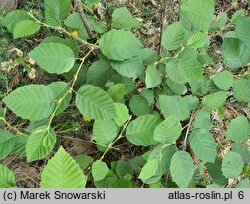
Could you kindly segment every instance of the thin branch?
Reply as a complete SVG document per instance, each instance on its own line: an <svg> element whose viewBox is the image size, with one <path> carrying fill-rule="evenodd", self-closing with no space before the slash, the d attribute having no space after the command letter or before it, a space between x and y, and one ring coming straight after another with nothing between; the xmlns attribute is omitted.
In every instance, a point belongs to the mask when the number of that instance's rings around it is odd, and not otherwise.
<svg viewBox="0 0 250 204"><path fill-rule="evenodd" d="M183 151L186 151L187 147L187 142L190 129L194 119L194 115L195 111L193 111L190 118L189 122L187 126L187 130L185 136L183 144Z"/></svg>
<svg viewBox="0 0 250 204"><path fill-rule="evenodd" d="M57 101L57 105L54 110L51 116L50 117L50 118L47 128L49 130L53 121L53 120L56 115L56 113L58 109L66 97L74 90L74 86L78 78L80 72L83 66L85 61L87 58L95 48L95 45L92 46L92 47L82 59L77 71L75 75L74 76L74 77L69 84L71 83L71 85L67 92Z"/></svg>
<svg viewBox="0 0 250 204"><path fill-rule="evenodd" d="M184 46L182 46L180 51L174 56L170 57L164 57L154 63L156 65L159 63L164 62L166 60L175 59L179 57L179 56L182 52L182 51L186 49L186 47Z"/></svg>
<svg viewBox="0 0 250 204"><path fill-rule="evenodd" d="M132 117L131 115L130 117L126 123L124 125L122 130L116 139L108 145L108 147L103 154L100 159L101 160L103 160L106 154L107 154L110 149L114 148L113 146L116 142L122 138L123 138L123 134L127 127Z"/></svg>
<svg viewBox="0 0 250 204"><path fill-rule="evenodd" d="M28 135L20 131L15 127L13 126L8 122L7 122L5 118L1 117L0 116L0 121L2 121L10 130L14 131L18 134L24 136L28 136Z"/></svg>
<svg viewBox="0 0 250 204"><path fill-rule="evenodd" d="M92 35L91 29L89 25L88 21L84 12L81 0L74 0L75 3L75 7L79 9L78 10L80 14L80 16L83 22L85 28L87 32L89 38L90 38L94 37Z"/></svg>
<svg viewBox="0 0 250 204"><path fill-rule="evenodd" d="M187 123L187 128L183 143L183 151L186 151L187 147L188 136L190 131L191 126L194 120L197 113L201 108L201 105L199 105L199 107L195 110L193 110L193 111L190 118L188 125Z"/></svg>
<svg viewBox="0 0 250 204"><path fill-rule="evenodd" d="M61 32L71 37L72 37L83 44L84 45L88 46L89 49L91 49L94 44L89 43L86 41L78 37L73 36L73 34L69 32L64 28L59 26L51 26L47 24L42 22L38 19L31 13L29 11L28 15L38 23L42 26L46 28L50 28L55 30L59 32ZM96 48L99 46L95 45Z"/></svg>

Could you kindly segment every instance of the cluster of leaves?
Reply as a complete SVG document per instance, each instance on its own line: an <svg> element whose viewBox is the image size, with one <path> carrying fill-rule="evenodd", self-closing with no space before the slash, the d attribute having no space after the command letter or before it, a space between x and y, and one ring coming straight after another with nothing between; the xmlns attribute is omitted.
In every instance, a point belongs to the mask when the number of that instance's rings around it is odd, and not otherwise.
<svg viewBox="0 0 250 204"><path fill-rule="evenodd" d="M210 117L211 111L216 111L223 116L225 104L236 100L244 106L250 107L250 79L248 69L250 57L250 17L244 16L244 10L237 11L230 20L225 12L214 15L215 0L182 0L180 7L180 20L167 26L162 37L163 52L159 54L148 48L144 48L139 39L131 32L142 25L125 7L115 9L112 14L112 21L110 25L86 15L91 30L99 37L94 45L90 43L88 34L79 12L70 12L71 0L45 0L45 22L41 22L30 13L23 10L13 10L1 22L16 39L28 37L38 32L42 27L58 31L64 37L52 36L47 37L36 47L27 54L42 69L51 74L63 75L68 81L57 81L47 85L32 84L17 88L3 99L3 103L17 116L31 123L25 133L12 129L6 120L6 108L0 108L0 121L9 126L10 131L0 129L0 160L12 153L26 157L28 162L37 161L49 156L58 141L53 122L54 118L60 116L70 104L75 104L81 114L93 122L93 134L98 150L104 154L95 161L86 154L72 158L61 145L54 155L48 162L41 173L41 187L85 187L87 181L94 180L94 187L135 187L138 179L152 187L172 186L187 187L196 187L205 181L205 186L226 187L229 179L243 178L239 185L241 187L249 187L249 169L250 153L246 144L250 133L250 126L247 117L242 114L231 120L224 138L233 145L223 158L218 153L218 148L211 130L213 123ZM131 146L145 147L146 152L128 160L111 161L111 165L104 160L106 155L120 139L126 139ZM223 35L222 53L218 51L219 61L210 57L208 51L211 47L211 38L227 26L236 27ZM0 187L15 187L15 176L5 165L0 165ZM92 54L96 55L94 62L88 68L87 61ZM213 75L209 70L218 70L218 66L224 67ZM204 171L208 172L209 179L203 177ZM242 76L235 76L236 72L242 72ZM82 173L90 169L88 176ZM139 81L143 89L137 87ZM82 56L82 47L86 51ZM92 1L85 1L91 6Z"/></svg>

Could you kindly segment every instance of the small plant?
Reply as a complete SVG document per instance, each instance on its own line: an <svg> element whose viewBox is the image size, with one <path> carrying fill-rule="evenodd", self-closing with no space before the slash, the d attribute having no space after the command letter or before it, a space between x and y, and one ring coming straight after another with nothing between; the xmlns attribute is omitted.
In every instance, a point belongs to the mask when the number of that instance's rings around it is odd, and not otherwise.
<svg viewBox="0 0 250 204"><path fill-rule="evenodd" d="M77 188L85 187L88 181L96 187L137 187L145 185L151 187L230 187L228 180L233 178L239 187L249 187L249 169L250 153L247 144L250 134L249 115L243 112L228 118L226 130L219 139L212 129L216 124L221 122L219 118L226 114L227 108L238 104L246 111L250 105L250 80L249 73L250 51L250 17L244 15L243 9L238 11L229 19L226 11L215 15L215 0L186 0L181 2L179 20L166 26L161 41L164 50L159 54L152 49L145 47L134 33L142 23L130 13L126 7L113 9L111 20L100 20L84 13L80 1L75 1L75 11L71 9L72 0L44 0L45 17L43 22L32 13L24 10L14 10L4 17L1 23L16 39L27 38L36 34L43 28L51 32L37 46L22 57L23 63L27 62L29 68L41 69L50 74L60 75L60 80L47 84L31 84L16 88L4 96L2 101L6 108L0 108L0 121L6 129L0 129L0 160L12 153L26 157L28 163L46 158L50 158L41 172L40 186L44 188L60 187ZM58 142L59 133L55 121L69 107L76 107L84 119L93 129L93 142L100 153L94 158L85 154L72 157ZM138 154L133 158L113 160L106 156L111 152L119 152L118 143L125 142L128 148L134 149L140 147ZM15 175L5 166L0 164L0 187L15 187ZM11 125L6 116L12 113L31 124L24 130ZM100 1L84 1L84 5L89 13ZM222 46L214 45L213 41L216 36L223 39ZM226 142L230 148L226 151L221 151ZM228 11L236 6L234 1ZM56 153L51 158L54 149ZM217 114L216 118L211 116Z"/></svg>

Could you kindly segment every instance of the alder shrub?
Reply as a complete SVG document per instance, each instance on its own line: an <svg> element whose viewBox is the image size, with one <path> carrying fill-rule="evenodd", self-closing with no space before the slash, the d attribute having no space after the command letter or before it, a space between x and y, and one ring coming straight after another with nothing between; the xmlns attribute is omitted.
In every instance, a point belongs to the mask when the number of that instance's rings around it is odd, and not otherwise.
<svg viewBox="0 0 250 204"><path fill-rule="evenodd" d="M107 26L106 22L86 16L91 32L98 36L97 41L93 43L78 11L70 11L71 0L44 0L45 18L43 23L31 13L24 10L14 10L4 17L1 23L17 39L29 37L38 32L42 28L51 31L49 36L42 40L40 44L30 51L27 56L35 61L37 68L49 73L60 75L59 80L47 85L35 84L26 85L15 89L2 100L7 108L0 108L0 121L8 128L0 130L0 160L12 153L18 156L25 156L28 163L48 158L48 162L40 173L40 187L45 188L59 187L74 188L84 188L87 182L92 182L95 187L228 187L233 180L238 187L249 187L249 167L250 155L248 146L250 127L246 112L240 111L225 124L227 129L220 138L210 130L220 120L211 119L211 113L217 113L217 117L223 117L226 106L236 104L246 111L250 105L250 79L249 75L250 43L250 19L243 10L236 11L229 19L225 11L215 15L215 0L182 0L179 15L179 21L168 24L162 35L163 51L159 54L152 49L144 47L134 32L142 25L129 11L126 7L117 8L113 10L111 22ZM93 122L93 140L102 156L96 159L86 155L71 156L64 148L57 143L56 126L53 122L69 105L76 106L82 116ZM125 160L111 161L112 157L107 157L110 152L116 152L115 145L119 144L120 140L127 141L130 147L137 147L141 149L136 157ZM6 118L6 109L26 121L30 121L29 130L25 132L11 127ZM1 163L0 168L0 187L15 187L15 177L12 171ZM213 49L215 36L221 36L223 40L222 45ZM224 145L229 145L225 151L219 151ZM90 67L87 62L93 58ZM234 2L231 7L236 7Z"/></svg>

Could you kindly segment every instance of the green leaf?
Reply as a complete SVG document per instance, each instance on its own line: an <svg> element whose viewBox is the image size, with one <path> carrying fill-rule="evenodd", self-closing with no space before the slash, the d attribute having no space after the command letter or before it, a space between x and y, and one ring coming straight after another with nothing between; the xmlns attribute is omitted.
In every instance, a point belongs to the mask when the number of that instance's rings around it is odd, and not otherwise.
<svg viewBox="0 0 250 204"><path fill-rule="evenodd" d="M173 156L171 160L170 168L170 172L173 180L177 185L183 188L189 187L188 186L194 173L194 169L193 160L190 155L186 152L182 151L177 151Z"/></svg>
<svg viewBox="0 0 250 204"><path fill-rule="evenodd" d="M54 95L54 99L57 101L63 97L64 97L59 107L57 108L56 112L56 116L63 112L69 105L72 97L72 93L68 93L67 93L68 91L70 88L68 84L67 83L58 81L59 82L54 82L48 85L48 87L52 90ZM65 96L66 92L67 94L66 98Z"/></svg>
<svg viewBox="0 0 250 204"><path fill-rule="evenodd" d="M154 51L154 50L147 48L143 48L142 50L141 48L139 55L143 62L144 66L146 66L152 64L157 61L159 56L158 56L157 52Z"/></svg>
<svg viewBox="0 0 250 204"><path fill-rule="evenodd" d="M59 43L43 43L45 44L41 44L33 50L28 54L31 58L35 60L38 65L49 73L53 73L60 74L68 72L74 65L75 62L74 53L71 48L63 44Z"/></svg>
<svg viewBox="0 0 250 204"><path fill-rule="evenodd" d="M154 92L151 90L145 89L144 88L140 94L142 96L147 100L149 105L152 105L154 102Z"/></svg>
<svg viewBox="0 0 250 204"><path fill-rule="evenodd" d="M117 74L116 74L112 76L112 80L114 83L118 83L125 84L125 95L129 94L130 93L135 89L135 85L133 79Z"/></svg>
<svg viewBox="0 0 250 204"><path fill-rule="evenodd" d="M94 180L95 181L99 181L104 179L108 173L109 171L109 169L106 163L100 160L96 160L92 165L92 172L91 170Z"/></svg>
<svg viewBox="0 0 250 204"><path fill-rule="evenodd" d="M248 48L250 48L250 18L249 16L241 16L243 17L239 17L236 22L236 26L235 30L237 38L241 40L247 44Z"/></svg>
<svg viewBox="0 0 250 204"><path fill-rule="evenodd" d="M199 100L197 96L189 95L184 96L183 98L186 102L188 106L190 111L193 110L197 109L199 105Z"/></svg>
<svg viewBox="0 0 250 204"><path fill-rule="evenodd" d="M201 32L197 32L193 34L189 37L187 44L187 46L189 46L191 48L200 48L206 45L209 45L209 40L210 42L208 35L205 34Z"/></svg>
<svg viewBox="0 0 250 204"><path fill-rule="evenodd" d="M228 17L226 12L221 12L217 15L218 16L214 15L211 26L210 25L209 32L215 32L224 28L225 24L227 23Z"/></svg>
<svg viewBox="0 0 250 204"><path fill-rule="evenodd" d="M223 175L227 178L236 178L241 174L244 164L243 160L240 154L236 152L230 151L232 152L228 152L224 158L222 164L222 169Z"/></svg>
<svg viewBox="0 0 250 204"><path fill-rule="evenodd" d="M26 127L25 131L30 133L37 128L43 126L48 126L50 118L46 118L38 121L30 121L29 125L27 126L29 127Z"/></svg>
<svg viewBox="0 0 250 204"><path fill-rule="evenodd" d="M150 113L150 107L148 102L143 96L139 95L133 95L129 102L129 107L133 114L135 114L137 116L145 115Z"/></svg>
<svg viewBox="0 0 250 204"><path fill-rule="evenodd" d="M136 156L129 160L129 162L134 171L138 174L139 174L142 168L145 164L146 163L146 159L143 158L143 156Z"/></svg>
<svg viewBox="0 0 250 204"><path fill-rule="evenodd" d="M26 156L26 146L29 136L19 135L17 135L14 139L15 145L13 151L13 153L17 156Z"/></svg>
<svg viewBox="0 0 250 204"><path fill-rule="evenodd" d="M185 85L184 84L180 84L173 81L169 79L167 79L166 83L171 90L172 91L177 94L180 95L184 95L187 91L187 89Z"/></svg>
<svg viewBox="0 0 250 204"><path fill-rule="evenodd" d="M105 60L101 60L95 62L90 66L88 71L87 74L87 83L90 84L97 86L103 86L107 83L110 78L111 80L111 78L115 71L112 70L110 63Z"/></svg>
<svg viewBox="0 0 250 204"><path fill-rule="evenodd" d="M190 143L191 148L196 156L200 159L206 162L214 162L217 152L215 140L210 132L206 131L196 131L192 137Z"/></svg>
<svg viewBox="0 0 250 204"><path fill-rule="evenodd" d="M162 40L162 44L166 49L171 50L175 50L182 46L180 45L183 43L185 34L184 32L184 28L181 22L177 22L168 26L164 32L163 33Z"/></svg>
<svg viewBox="0 0 250 204"><path fill-rule="evenodd" d="M132 167L131 166L129 162L122 160L118 160L116 166L116 172L119 177L122 178L128 174L132 176L133 176L134 172Z"/></svg>
<svg viewBox="0 0 250 204"><path fill-rule="evenodd" d="M26 146L26 151L27 161L30 162L42 159L49 155L49 154L53 149L57 140L56 135L53 129L47 129L47 126L43 126L34 130L29 137Z"/></svg>
<svg viewBox="0 0 250 204"><path fill-rule="evenodd" d="M52 91L47 87L43 85L29 85L18 88L12 92L5 98L4 97L3 101L7 106L10 109L18 116L24 119L28 119L30 120L37 121L46 118L50 116L54 108L54 96Z"/></svg>
<svg viewBox="0 0 250 204"><path fill-rule="evenodd" d="M5 166L1 164L0 165L0 188L11 188L15 187L15 177L13 173L10 169Z"/></svg>
<svg viewBox="0 0 250 204"><path fill-rule="evenodd" d="M121 103L115 103L114 106L115 104L116 113L117 117L114 118L114 122L115 122L117 126L121 127L129 118L129 114L127 106Z"/></svg>
<svg viewBox="0 0 250 204"><path fill-rule="evenodd" d="M205 52L200 52L202 53L198 53L197 58L197 59L201 65L202 64L204 66L212 65L216 65L215 64L214 60L209 56L211 55L209 55Z"/></svg>
<svg viewBox="0 0 250 204"><path fill-rule="evenodd" d="M249 190L250 186L250 183L249 178L247 178L242 180L241 180L237 186L237 188L248 188Z"/></svg>
<svg viewBox="0 0 250 204"><path fill-rule="evenodd" d="M209 175L212 177L213 182L214 182L219 185L222 186L226 185L228 183L228 179L223 175L222 170L222 160L218 158L215 158L217 159L213 162L215 163L207 163L207 167Z"/></svg>
<svg viewBox="0 0 250 204"><path fill-rule="evenodd" d="M116 111L113 100L111 98L107 92L106 92L102 89L101 88L90 85L83 85L78 91L76 97L76 105L79 110L81 114L85 115L90 118L95 119L105 120L106 119L112 119L116 117Z"/></svg>
<svg viewBox="0 0 250 204"><path fill-rule="evenodd" d="M174 154L177 150L176 146L174 145L163 145L163 144L155 147L150 153L147 159L147 161L154 159L157 159L158 161L158 172L163 174L164 173L167 171L169 171L171 159Z"/></svg>
<svg viewBox="0 0 250 204"><path fill-rule="evenodd" d="M62 146L61 146L55 154L48 162L46 166L44 168L41 174L41 180L40 187L43 188L81 188L85 187L86 183L86 179L85 176L79 166L71 156L64 150Z"/></svg>
<svg viewBox="0 0 250 204"><path fill-rule="evenodd" d="M138 54L142 46L138 39L136 39L134 35L130 32L129 31L117 30L112 29L112 30L104 34L101 38L99 42L100 47L104 55L110 59L119 61L123 61L126 59L130 59Z"/></svg>
<svg viewBox="0 0 250 204"><path fill-rule="evenodd" d="M247 139L249 139L248 138L250 134L250 126L248 120L245 116L241 115L231 121L228 127L227 135L227 139L237 142L241 142Z"/></svg>
<svg viewBox="0 0 250 204"><path fill-rule="evenodd" d="M231 31L227 32L224 36L224 39L229 38L236 38L236 34L235 31Z"/></svg>
<svg viewBox="0 0 250 204"><path fill-rule="evenodd" d="M215 75L213 79L216 86L223 90L227 90L232 86L233 82L233 74L229 71L224 71L222 72L221 72Z"/></svg>
<svg viewBox="0 0 250 204"><path fill-rule="evenodd" d="M117 28L127 30L133 29L132 28L140 26L141 24L138 20L134 19L132 15L128 10L126 7L122 7L114 10L112 14L112 26L113 28Z"/></svg>
<svg viewBox="0 0 250 204"><path fill-rule="evenodd" d="M161 83L161 75L159 71L158 71L154 65L149 65L146 70L146 76L145 80L146 86L148 89L151 88L153 88L157 86Z"/></svg>
<svg viewBox="0 0 250 204"><path fill-rule="evenodd" d="M215 84L213 80L212 79L208 79L210 80L207 80L206 84L207 82L207 86L208 90L210 93L213 93L221 91Z"/></svg>
<svg viewBox="0 0 250 204"><path fill-rule="evenodd" d="M139 178L145 183L149 184L157 182L160 178L162 174L158 172L158 159L152 159L148 161L147 162L143 167L141 170L141 171L138 178ZM156 177L156 179L153 178Z"/></svg>
<svg viewBox="0 0 250 204"><path fill-rule="evenodd" d="M41 42L42 44L47 43L60 43L65 45L72 49L72 51L73 51L76 58L79 57L79 47L78 43L74 40L69 38L63 38L55 36L50 36L46 38Z"/></svg>
<svg viewBox="0 0 250 204"><path fill-rule="evenodd" d="M242 157L245 164L249 164L250 160L250 152L247 145L239 143L235 143L232 145L232 149L231 150L240 154Z"/></svg>
<svg viewBox="0 0 250 204"><path fill-rule="evenodd" d="M85 169L89 167L89 166L93 161L92 157L91 157L86 154L80 154L82 155L78 155L74 157L75 160L79 165L82 169Z"/></svg>
<svg viewBox="0 0 250 204"><path fill-rule="evenodd" d="M180 96L176 96L160 95L159 98L159 102L161 111L165 118L166 118L170 115L174 116L175 117L180 120L184 120L188 118L189 116L189 109L185 100Z"/></svg>
<svg viewBox="0 0 250 204"><path fill-rule="evenodd" d="M105 21L96 20L95 16L86 16L87 19L89 23L90 29L94 31L99 34L102 34L106 32L107 30L107 25Z"/></svg>
<svg viewBox="0 0 250 204"><path fill-rule="evenodd" d="M139 77L143 75L143 73L144 69L142 60L139 56L135 56L130 59L120 62L121 61L112 61L111 64L113 69L117 71L117 72L123 76L128 77Z"/></svg>
<svg viewBox="0 0 250 204"><path fill-rule="evenodd" d="M241 101L250 102L250 80L248 79L241 79L241 80L237 82L234 88L234 90L233 94L235 98Z"/></svg>
<svg viewBox="0 0 250 204"><path fill-rule="evenodd" d="M236 68L244 66L248 64L249 62L250 57L250 53L249 48L246 43L239 39L233 38L225 38L222 47L224 55L224 62L226 66L231 67L236 67Z"/></svg>
<svg viewBox="0 0 250 204"><path fill-rule="evenodd" d="M219 107L223 106L224 103L227 97L227 92L220 91L212 94L210 94L208 95L203 98L202 103L205 107L206 109L211 110L215 108L219 108Z"/></svg>
<svg viewBox="0 0 250 204"><path fill-rule="evenodd" d="M235 24L240 18L241 17L245 15L245 11L246 10L242 9L237 11L232 15L231 22Z"/></svg>
<svg viewBox="0 0 250 204"><path fill-rule="evenodd" d="M93 134L97 143L97 144L105 146L106 145L110 142L114 140L117 136L118 132L118 129L116 125L113 120L95 120L93 127Z"/></svg>
<svg viewBox="0 0 250 204"><path fill-rule="evenodd" d="M117 174L114 174L110 169L107 174L103 180L97 181L94 180L94 183L95 187L100 188L112 188L117 187L118 179L116 175Z"/></svg>
<svg viewBox="0 0 250 204"><path fill-rule="evenodd" d="M47 24L51 26L61 26L64 19L66 17L69 15L71 3L71 0L45 0L44 4L45 10L45 19Z"/></svg>
<svg viewBox="0 0 250 204"><path fill-rule="evenodd" d="M173 116L169 116L162 122L158 125L156 127L154 131L154 140L160 143L165 144L176 142L176 141L179 137L180 136L182 131L182 127L180 121L174 117Z"/></svg>
<svg viewBox="0 0 250 204"><path fill-rule="evenodd" d="M147 146L156 144L156 142L153 138L153 133L155 128L161 121L158 115L144 115L143 116L139 116L138 118L129 123L129 124L126 131L126 136L130 143L131 143L138 146L140 145L143 146Z"/></svg>
<svg viewBox="0 0 250 204"><path fill-rule="evenodd" d="M110 95L113 100L113 101L118 102L122 101L124 99L125 91L125 84L115 84L111 86L108 90L109 95Z"/></svg>
<svg viewBox="0 0 250 204"><path fill-rule="evenodd" d="M33 19L29 16L27 11L21 10L14 10L10 12L3 18L3 20L1 22L2 25L6 27L9 32L13 32L13 29L16 24L21 21L26 20L31 20Z"/></svg>
<svg viewBox="0 0 250 204"><path fill-rule="evenodd" d="M191 88L191 90L194 95L203 96L208 93L208 86L207 81L209 80L208 78L204 76L201 80L198 80L190 81L189 84Z"/></svg>
<svg viewBox="0 0 250 204"><path fill-rule="evenodd" d="M182 12L186 15L190 22L194 30L201 31L207 32L209 30L211 22L212 22L214 11L215 1L213 0L199 1L201 0L185 0L181 5L181 12Z"/></svg>
<svg viewBox="0 0 250 204"><path fill-rule="evenodd" d="M24 20L19 22L14 26L13 31L14 40L15 39L25 37L33 34L39 31L41 27L37 22L30 20Z"/></svg>
<svg viewBox="0 0 250 204"><path fill-rule="evenodd" d="M210 130L212 126L212 122L210 116L210 111L209 111L204 108L200 109L202 110L199 110L195 117L194 123L193 126L194 124L194 129L197 130L205 130L209 131Z"/></svg>
<svg viewBox="0 0 250 204"><path fill-rule="evenodd" d="M83 22L79 13L75 12L74 12L71 14L65 19L64 23L69 29L78 31L78 37L85 40L89 38L88 34L84 26Z"/></svg>
<svg viewBox="0 0 250 204"><path fill-rule="evenodd" d="M195 168L194 174L192 178L192 183L195 184L199 184L200 180L203 178L204 172L204 168L205 162L203 162L201 161Z"/></svg>
<svg viewBox="0 0 250 204"><path fill-rule="evenodd" d="M13 151L15 143L14 140L14 135L11 133L5 130L0 129L0 160L4 159L5 158Z"/></svg>
<svg viewBox="0 0 250 204"><path fill-rule="evenodd" d="M194 80L198 80L202 79L203 75L202 65L198 62L197 57L197 53L192 50L193 49L187 48L182 52L181 52L179 57L178 66L179 70L187 80L187 81ZM177 80L176 82L178 82ZM184 82L186 82L185 80Z"/></svg>
<svg viewBox="0 0 250 204"><path fill-rule="evenodd" d="M169 78L173 81L177 83L182 83L189 82L195 80L201 80L203 76L203 72L201 64L198 62L197 58L197 54L190 48L186 48L185 50L181 52L181 53L177 59L174 59L166 63L166 71L168 75Z"/></svg>

